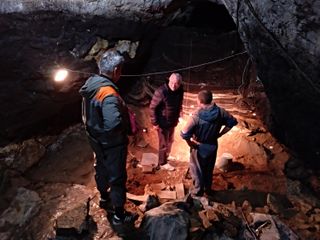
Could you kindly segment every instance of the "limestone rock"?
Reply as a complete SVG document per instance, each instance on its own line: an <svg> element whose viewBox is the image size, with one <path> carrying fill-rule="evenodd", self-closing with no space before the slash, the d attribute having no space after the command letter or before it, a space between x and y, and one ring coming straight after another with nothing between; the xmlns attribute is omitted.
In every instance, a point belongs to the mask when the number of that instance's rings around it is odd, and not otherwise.
<svg viewBox="0 0 320 240"><path fill-rule="evenodd" d="M212 223L211 225L210 221L206 215L206 210L202 210L204 211L199 211L198 214L202 221L202 223L205 229L206 227L206 229L212 226Z"/></svg>
<svg viewBox="0 0 320 240"><path fill-rule="evenodd" d="M187 238L190 224L189 215L183 208L179 207L179 202L174 203L172 202L168 202L156 208L154 208L146 212L141 224L142 229L149 238L155 240L172 239L183 240ZM182 205L186 203L180 202Z"/></svg>
<svg viewBox="0 0 320 240"><path fill-rule="evenodd" d="M3 0L0 4L0 13L11 13L16 12L25 13L37 11L67 11L76 14L88 14L104 16L111 18L121 17L134 20L145 19L145 20L152 17L159 18L163 15L163 11L173 0L163 0L154 2L150 0L146 1L142 0L126 0L119 2L115 0L110 1L106 0L93 1L87 0L81 0L76 2L65 0L56 0L52 1L48 0L40 2L38 1L27 1L16 0L12 1L8 0Z"/></svg>
<svg viewBox="0 0 320 240"><path fill-rule="evenodd" d="M255 167L265 167L268 163L268 158L267 154L262 146L255 142L251 141L247 138L243 136L239 136L241 137L235 142L234 147L234 148L239 149L244 153L242 154L246 154L250 152L250 158L247 158L245 163L243 163L247 165L250 164L255 165Z"/></svg>
<svg viewBox="0 0 320 240"><path fill-rule="evenodd" d="M285 215L289 214L290 211L288 210L292 210L293 205L292 204L285 196L281 195L277 195L269 193L268 193L267 197L267 201L266 201L268 206L274 213L284 215L285 213Z"/></svg>
<svg viewBox="0 0 320 240"><path fill-rule="evenodd" d="M213 209L207 209L206 211L206 215L209 221L211 222L215 221L219 221L219 218Z"/></svg>
<svg viewBox="0 0 320 240"><path fill-rule="evenodd" d="M242 205L242 207L243 211L248 212L252 212L252 207L250 202L246 200L245 200Z"/></svg>
<svg viewBox="0 0 320 240"><path fill-rule="evenodd" d="M148 196L146 202L140 205L139 207L142 212L145 212L151 209L159 206L160 205L159 198L157 196L149 195Z"/></svg>
<svg viewBox="0 0 320 240"><path fill-rule="evenodd" d="M240 3L236 1L228 0L224 0L223 2L239 28L239 33L248 50L257 63L258 74L265 87L266 92L269 98L274 115L273 121L277 124L278 129L285 132L282 136L283 140L297 151L309 156L304 159L310 162L317 162L319 159L320 145L320 127L317 123L317 118L311 117L319 114L320 105L319 96L320 91L319 86L319 74L318 61L320 52L318 43L319 39L318 28L313 26L313 24L319 25L320 10L318 1L299 1L295 2L285 1L245 1ZM310 130L310 126L315 126L311 129Z"/></svg>
<svg viewBox="0 0 320 240"><path fill-rule="evenodd" d="M88 218L88 210L87 202L79 202L79 204L74 206L73 208L69 210L62 213L62 215L58 217L56 221L57 235L68 230L71 231L75 230L74 231L78 233L80 233L88 229L87 216Z"/></svg>
<svg viewBox="0 0 320 240"><path fill-rule="evenodd" d="M3 212L0 218L1 220L1 225L0 227L4 227L6 223L12 224L10 225L21 226L20 227L24 225L33 217L37 214L40 209L40 204L41 200L39 196L36 192L29 190L25 188L19 188L16 195L14 199L10 205L10 207Z"/></svg>
<svg viewBox="0 0 320 240"><path fill-rule="evenodd" d="M33 139L31 139L24 142L23 141L22 147L18 154L17 158L13 164L13 167L18 169L18 170L23 172L32 166L40 160L44 155L46 151L45 147L44 146Z"/></svg>
<svg viewBox="0 0 320 240"><path fill-rule="evenodd" d="M9 232L0 232L0 239L3 240L8 240L12 239L11 233Z"/></svg>

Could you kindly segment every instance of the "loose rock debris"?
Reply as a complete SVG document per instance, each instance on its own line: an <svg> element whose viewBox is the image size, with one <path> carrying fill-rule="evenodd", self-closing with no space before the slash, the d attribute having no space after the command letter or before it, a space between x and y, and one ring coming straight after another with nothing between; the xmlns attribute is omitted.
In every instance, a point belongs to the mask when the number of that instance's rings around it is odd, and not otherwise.
<svg viewBox="0 0 320 240"><path fill-rule="evenodd" d="M188 147L179 137L180 124L177 128L170 163L177 169L173 172L153 169L151 173L144 173L140 167L147 156L154 160L157 153L157 137L151 126L146 123L147 132L141 132L139 138L148 143L144 148L130 145L127 164L128 178L127 187L129 196L125 207L130 211L137 212L140 216L133 229L120 237L107 218L111 217L104 210L99 208L99 195L95 187L92 151L88 145L85 133L80 124L64 131L61 135L36 139L29 142L42 153L41 158L37 157L36 165L24 169L18 168L20 156L19 151L27 144L10 146L0 150L1 163L0 168L1 192L0 239L23 239L27 236L32 239L161 239L156 236L169 237L173 235L175 239L214 239L255 239L248 227L261 239L274 239L298 239L320 239L320 206L318 198L313 195L320 186L318 176L303 166L302 162L290 156L287 150L273 138L269 132L254 129L265 129L257 117L245 111L238 111L239 125L228 134L219 140L217 164L223 159L224 153L230 153L233 157L227 168L216 168L214 172L213 187L214 192L212 196L192 197L188 193L192 186L192 180L188 177ZM10 211L12 222L8 221L8 210L21 209L15 198L21 187L39 195L35 215L27 211ZM33 203L33 194L24 196L22 202ZM229 100L224 96L222 103ZM293 178L288 179L284 172ZM311 186L313 191L307 191ZM268 154L267 149L273 154ZM247 221L247 225L243 213Z"/></svg>

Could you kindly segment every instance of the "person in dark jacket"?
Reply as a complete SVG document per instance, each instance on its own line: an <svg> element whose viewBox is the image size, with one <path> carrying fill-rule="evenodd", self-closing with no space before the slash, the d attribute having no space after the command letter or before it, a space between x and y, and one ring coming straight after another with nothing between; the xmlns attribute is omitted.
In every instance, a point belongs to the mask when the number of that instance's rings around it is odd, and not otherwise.
<svg viewBox="0 0 320 240"><path fill-rule="evenodd" d="M218 146L218 142L217 139L231 130L231 128L237 124L237 120L224 109L218 106L214 103L212 103L212 92L207 90L199 91L197 102L199 107L188 120L181 132L181 137L186 140L190 148L190 160L189 167L194 185L191 194L198 196L203 196L204 193L211 195L212 191L211 187L212 183L213 170L215 164Z"/></svg>
<svg viewBox="0 0 320 240"><path fill-rule="evenodd" d="M106 210L114 213L112 220L114 224L133 223L137 216L125 211L124 207L126 199L126 182L127 178L126 165L129 125L128 109L119 94L118 89L115 83L119 80L124 59L117 51L111 49L105 52L99 62L100 75L95 75L89 78L79 91L83 98L83 120L90 144L95 154L96 160L96 164L95 168L96 172L95 178L98 190L101 196L100 203L100 207L105 208ZM111 204L112 209L109 208Z"/></svg>
<svg viewBox="0 0 320 240"><path fill-rule="evenodd" d="M168 157L172 146L174 134L174 130L178 123L180 115L182 109L183 93L182 78L180 74L176 73L172 73L169 78L169 81L158 88L155 92L151 101L150 106L150 114L151 122L154 127L158 132L159 144L159 164L160 168L171 171L175 170L175 168L167 162Z"/></svg>

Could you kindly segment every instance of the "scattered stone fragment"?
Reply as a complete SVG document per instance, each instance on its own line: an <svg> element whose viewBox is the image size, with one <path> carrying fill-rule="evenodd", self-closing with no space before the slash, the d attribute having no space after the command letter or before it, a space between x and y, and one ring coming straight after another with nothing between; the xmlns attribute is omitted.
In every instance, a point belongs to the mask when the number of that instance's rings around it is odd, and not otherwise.
<svg viewBox="0 0 320 240"><path fill-rule="evenodd" d="M175 185L175 189L177 194L177 199L180 200L184 198L185 196L184 187L183 183L180 183Z"/></svg>
<svg viewBox="0 0 320 240"><path fill-rule="evenodd" d="M242 210L245 212L250 212L248 213L252 212L252 207L250 202L246 200L245 200L242 205Z"/></svg>
<svg viewBox="0 0 320 240"><path fill-rule="evenodd" d="M40 209L41 198L39 196L37 192L32 191L25 188L18 188L17 193L14 199L11 203L9 207L4 211L0 217L1 221L0 229L6 226L6 224L14 225L19 226L23 226L33 217L37 214Z"/></svg>
<svg viewBox="0 0 320 240"><path fill-rule="evenodd" d="M148 196L148 197L145 203L141 204L139 207L139 209L143 212L145 212L151 209L159 206L160 204L159 200L157 196L149 195Z"/></svg>
<svg viewBox="0 0 320 240"><path fill-rule="evenodd" d="M155 169L154 171L154 166L150 165L142 165L142 172L145 173L154 173Z"/></svg>
<svg viewBox="0 0 320 240"><path fill-rule="evenodd" d="M206 229L209 228L211 225L212 227L212 225L206 215L206 210L205 210L198 212L198 214L202 221L202 223L205 229L206 227Z"/></svg>
<svg viewBox="0 0 320 240"><path fill-rule="evenodd" d="M209 221L211 222L215 221L219 221L219 218L213 209L207 209L206 211L206 215Z"/></svg>
<svg viewBox="0 0 320 240"><path fill-rule="evenodd" d="M88 221L87 223L88 209L87 204L86 202L82 202L77 206L76 206L68 211L64 212L63 213L62 215L57 218L56 223L56 229L57 235L65 235L74 231L79 234L83 232L88 230Z"/></svg>

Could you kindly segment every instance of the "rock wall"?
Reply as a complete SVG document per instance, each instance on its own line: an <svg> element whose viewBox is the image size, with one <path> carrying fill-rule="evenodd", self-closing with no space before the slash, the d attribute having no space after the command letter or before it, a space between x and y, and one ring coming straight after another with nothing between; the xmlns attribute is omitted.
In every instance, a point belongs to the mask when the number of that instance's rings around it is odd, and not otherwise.
<svg viewBox="0 0 320 240"><path fill-rule="evenodd" d="M316 116L320 116L320 71L319 67L320 47L320 1L314 1L252 1L248 0L238 1L223 1L238 27L240 35L248 51L256 64L259 78L262 80L271 103L274 119L275 133L284 132L279 137L296 152L303 154L305 161L319 164L320 152L320 126Z"/></svg>
<svg viewBox="0 0 320 240"><path fill-rule="evenodd" d="M119 39L130 40L134 43L143 39L147 40L153 33L152 26L143 25L131 21L119 20L110 21L98 16L83 16L53 12L39 12L31 14L19 14L15 13L0 15L0 103L0 120L1 124L0 135L0 145L4 145L12 141L24 139L28 137L40 134L56 133L72 123L80 122L81 100L78 90L91 73L97 73L96 63L94 59L88 60L84 59L89 50L98 38L109 39L108 47L113 47ZM68 80L60 84L53 82L54 70L63 67L81 72L70 72Z"/></svg>
<svg viewBox="0 0 320 240"><path fill-rule="evenodd" d="M40 1L32 0L24 1L26 0L2 0L0 4L0 13L28 13L36 11L54 11L69 12L75 14L85 14L103 16L110 18L116 18L120 16L129 19L138 21L143 20L151 19L153 20L162 16L164 11L173 0L160 0L156 1L152 0L102 0L44 0Z"/></svg>

